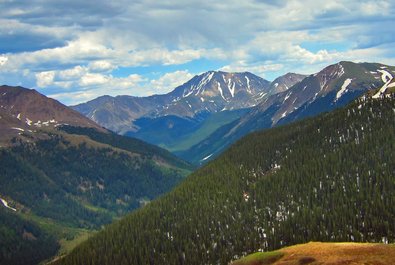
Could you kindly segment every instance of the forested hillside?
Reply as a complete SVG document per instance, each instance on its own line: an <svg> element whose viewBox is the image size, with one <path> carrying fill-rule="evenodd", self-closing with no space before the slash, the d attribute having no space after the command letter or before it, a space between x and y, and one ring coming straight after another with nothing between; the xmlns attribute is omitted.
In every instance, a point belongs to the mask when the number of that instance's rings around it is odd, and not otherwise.
<svg viewBox="0 0 395 265"><path fill-rule="evenodd" d="M17 215L1 206L0 209L0 264L30 265L37 264L44 259L55 254L59 247L59 245L54 237L33 223L22 219Z"/></svg>
<svg viewBox="0 0 395 265"><path fill-rule="evenodd" d="M0 264L35 264L54 255L59 248L60 254L67 253L76 243L94 231L165 193L169 191L182 180L193 168L167 151L139 140L121 136L106 130L75 111L69 109L60 103L44 96L35 91L19 87L7 87L1 86L0 130Z"/></svg>
<svg viewBox="0 0 395 265"><path fill-rule="evenodd" d="M290 245L311 241L395 242L395 219L395 99L392 94L386 98L374 100L364 97L341 109L289 125L251 134L239 141L221 156L196 172L170 193L115 223L82 244L69 255L58 263L63 264L225 264L241 256L260 250L271 250Z"/></svg>

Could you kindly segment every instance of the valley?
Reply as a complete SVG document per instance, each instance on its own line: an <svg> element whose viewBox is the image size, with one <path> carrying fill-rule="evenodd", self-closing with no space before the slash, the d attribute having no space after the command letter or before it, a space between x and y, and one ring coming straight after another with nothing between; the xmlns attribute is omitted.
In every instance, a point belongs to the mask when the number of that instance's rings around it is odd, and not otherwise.
<svg viewBox="0 0 395 265"><path fill-rule="evenodd" d="M269 251L292 245L313 241L342 242L376 242L393 243L395 233L392 223L395 213L392 192L394 187L392 179L394 166L393 154L394 130L394 98L392 93L378 100L365 95L343 108L292 124L250 134L239 141L217 158L195 172L168 194L115 223L80 245L69 255L58 264L86 264L87 260L93 264L112 264L115 260L122 264L224 264L257 251ZM145 242L137 250L131 251L136 242Z"/></svg>
<svg viewBox="0 0 395 265"><path fill-rule="evenodd" d="M141 98L127 96L109 97L101 97L92 101L72 107L99 124L118 133L137 138L162 147L182 158L196 165L202 165L216 157L239 139L251 132L269 128L288 123L341 107L370 90L381 88L375 95L376 99L387 87L391 88L395 67L374 63L356 63L343 61L326 67L317 73L308 76L290 73L281 76L270 82L249 73L231 73L211 71L196 76L167 94Z"/></svg>
<svg viewBox="0 0 395 265"><path fill-rule="evenodd" d="M57 250L60 255L67 253L78 243L105 225L163 194L180 182L193 170L192 166L172 155L167 151L138 140L117 135L103 128L76 112L58 102L41 95L35 91L19 87L8 87L2 86L0 91L5 91L0 98L1 108L0 130L1 134L0 141L2 145L0 149L0 192L2 217L0 221L2 238L7 239L0 244L0 262L8 264L36 264L37 260L28 258L32 251L38 251L37 259L47 259L54 255Z"/></svg>
<svg viewBox="0 0 395 265"><path fill-rule="evenodd" d="M171 105L157 106L149 115L129 120L131 126L125 137L116 134L69 108L32 90L19 87L2 86L1 109L0 191L3 215L3 236L27 254L34 249L31 240L44 239L40 259L50 259L57 252L54 262L62 264L86 264L78 253L100 249L103 236L113 244L105 246L102 257L92 264L110 264L119 258L112 248L137 264L145 264L149 259L155 262L198 264L202 261L212 263L224 263L258 249L266 251L312 240L369 242L374 241L392 242L394 230L388 222L392 217L392 197L377 199L376 190L368 188L373 182L385 194L393 189L386 178L390 176L392 145L378 151L381 141L391 142L393 121L392 67L375 64L359 64L340 62L310 76L288 74L277 79L271 84L248 73L230 74L222 72L209 72L196 77L167 95L153 96L165 102L172 98ZM208 164L185 179L195 168L167 151L132 137L142 138L173 151L177 155L198 165ZM15 264L31 264L21 255L9 251L0 259ZM131 99L141 102L154 98L118 98L104 98L119 108L119 102ZM148 243L137 252L129 252L125 248L140 240ZM191 114L181 110L186 103L191 110L195 96L199 104ZM324 212L324 208L332 209L344 218ZM352 162L362 160L370 165L370 169ZM80 110L95 106L92 102L76 108ZM360 201L374 201L375 210ZM221 82L228 84L228 95L221 88ZM131 225L138 229L115 232ZM250 97L251 102L242 100L246 92ZM112 225L103 230L103 226L119 219ZM310 191L302 196L302 186ZM110 114L120 116L114 108ZM74 256L78 262L68 263ZM156 250L147 256L148 249ZM0 245L4 252L8 245ZM312 227L318 224L319 232ZM352 179L356 174L356 185Z"/></svg>
<svg viewBox="0 0 395 265"><path fill-rule="evenodd" d="M8 250L1 260L14 264L36 264L37 260L28 260L31 251L40 251L39 259L61 264L86 264L86 257L96 264L130 263L120 260L119 253L134 264L165 263L227 263L254 251L270 251L277 248L310 241L392 242L394 230L388 221L393 217L392 197L377 198L378 190L382 194L391 194L392 144L378 149L382 142L393 142L393 120L392 67L375 64L358 64L342 62L311 76L288 74L275 80L271 85L262 81L268 92L259 92L261 100L228 111L222 106L212 112L198 110L191 116L175 115L179 110L170 115L142 116L131 123L140 130L127 132L125 136L116 134L63 105L32 90L19 87L2 86L0 131L1 196L3 237L8 239L0 248L4 250L11 246L22 249L25 256ZM205 86L226 75L222 72L209 72L196 78L200 83L190 81L174 91L182 91L184 102L191 96L213 95ZM189 176L195 167L165 150L132 137L147 139L202 167ZM237 88L225 98L223 90L219 95L223 101L236 106ZM145 243L136 253L126 250L142 239ZM233 264L254 264L254 258L247 257ZM31 244L42 239L42 247ZM364 161L368 168L352 161ZM324 208L332 209L334 214L324 212ZM287 114L286 107L295 109ZM220 83L212 89L219 91ZM360 204L363 200L373 204ZM95 255L98 248L101 255Z"/></svg>
<svg viewBox="0 0 395 265"><path fill-rule="evenodd" d="M300 0L190 1L168 0L108 1L0 0L0 265L395 265L395 48L395 0Z"/></svg>

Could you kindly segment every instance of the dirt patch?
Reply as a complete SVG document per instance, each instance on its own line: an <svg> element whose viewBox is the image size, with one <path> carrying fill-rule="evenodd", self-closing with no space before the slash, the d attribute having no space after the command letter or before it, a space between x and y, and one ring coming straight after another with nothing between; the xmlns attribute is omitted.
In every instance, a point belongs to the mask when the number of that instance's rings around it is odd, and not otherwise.
<svg viewBox="0 0 395 265"><path fill-rule="evenodd" d="M316 261L316 259L312 257L304 257L300 259L299 258L299 263L297 264L301 265L304 265L309 264Z"/></svg>

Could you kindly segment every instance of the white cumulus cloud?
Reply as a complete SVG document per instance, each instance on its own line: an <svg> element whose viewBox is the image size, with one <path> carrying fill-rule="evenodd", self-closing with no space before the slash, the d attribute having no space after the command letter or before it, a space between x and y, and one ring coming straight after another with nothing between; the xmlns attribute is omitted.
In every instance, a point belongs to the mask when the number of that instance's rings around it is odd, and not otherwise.
<svg viewBox="0 0 395 265"><path fill-rule="evenodd" d="M169 91L196 72L220 69L230 71L249 71L264 77L283 74L288 71L305 73L318 71L324 66L342 60L371 61L395 64L395 53L393 48L395 40L395 17L395 2L388 0L319 0L261 1L255 0L216 2L204 0L179 1L173 0L160 1L148 0L136 1L132 4L124 0L84 2L76 1L31 0L27 1L2 1L0 21L0 83L33 86L48 94L60 96L69 93L79 99L95 96L102 92L106 94L124 93L134 95L145 95ZM65 102L74 101L69 97L65 98ZM164 73L157 78L155 72Z"/></svg>
<svg viewBox="0 0 395 265"><path fill-rule="evenodd" d="M8 59L8 58L4 56L0 56L0 66L4 65L7 61Z"/></svg>
<svg viewBox="0 0 395 265"><path fill-rule="evenodd" d="M153 89L156 92L161 94L169 92L173 90L174 88L183 84L189 80L194 76L186 70L179 70L181 71L177 71L165 74L159 78L154 80L151 80L150 85Z"/></svg>
<svg viewBox="0 0 395 265"><path fill-rule="evenodd" d="M55 76L55 71L47 71L45 72L41 72L36 74L37 84L40 87L47 87L51 85L53 85L54 80Z"/></svg>

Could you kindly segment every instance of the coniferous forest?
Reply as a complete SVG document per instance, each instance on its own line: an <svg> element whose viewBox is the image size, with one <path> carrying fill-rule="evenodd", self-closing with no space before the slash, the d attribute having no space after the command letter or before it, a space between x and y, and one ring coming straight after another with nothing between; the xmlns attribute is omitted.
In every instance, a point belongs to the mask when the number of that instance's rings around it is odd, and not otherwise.
<svg viewBox="0 0 395 265"><path fill-rule="evenodd" d="M36 132L42 139L28 142L14 138L12 146L0 149L0 197L5 199L19 210L13 211L0 205L0 264L36 264L55 255L59 249L59 241L73 240L77 230L91 232L96 230L136 208L170 190L188 174L192 167L164 150L135 139L119 136L113 133L104 133L88 128L64 126L54 130Z"/></svg>
<svg viewBox="0 0 395 265"><path fill-rule="evenodd" d="M56 254L59 247L59 245L55 238L46 231L45 231L32 222L23 219L13 213L11 213L3 207L0 207L0 258L1 264L7 264L24 265L37 264L44 259Z"/></svg>
<svg viewBox="0 0 395 265"><path fill-rule="evenodd" d="M251 252L277 249L281 247L311 241L346 241L391 243L395 241L395 141L395 99L393 95L377 100L364 97L341 109L289 125L251 134L239 141L218 158L192 174L171 192L146 206L132 213L125 218L110 225L75 249L72 253L56 263L64 264L225 264Z"/></svg>

